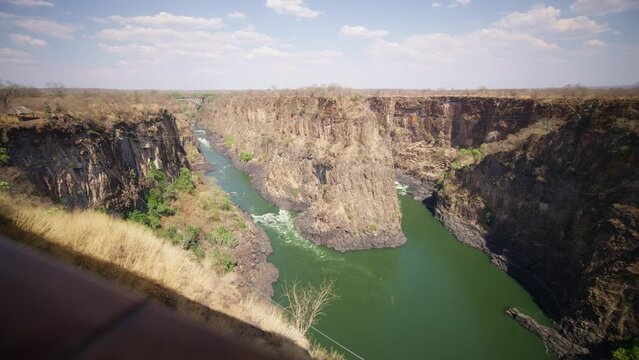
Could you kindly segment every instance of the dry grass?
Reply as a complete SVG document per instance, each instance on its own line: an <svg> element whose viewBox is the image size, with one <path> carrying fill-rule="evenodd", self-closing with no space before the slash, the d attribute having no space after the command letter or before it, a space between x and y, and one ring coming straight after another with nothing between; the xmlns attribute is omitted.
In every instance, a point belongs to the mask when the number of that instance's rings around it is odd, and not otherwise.
<svg viewBox="0 0 639 360"><path fill-rule="evenodd" d="M557 99L561 98L576 99L639 99L639 86L610 88L590 88L578 85L569 85L559 88L515 89L490 89L481 87L476 89L357 89L343 87L336 84L318 85L294 89L245 90L237 91L224 91L220 93L238 96L276 96L280 97L297 96L325 97L362 99L369 96L420 96L435 97L439 96L454 97L505 97L525 99Z"/></svg>
<svg viewBox="0 0 639 360"><path fill-rule="evenodd" d="M174 100L179 95L167 92L153 91L86 90L76 90L33 89L12 100L9 108L17 106L24 106L32 110L44 118L57 114L68 114L78 119L89 120L108 125L116 122L129 121L135 121L146 118L150 115L156 114L161 110L165 109L175 114L190 113L192 109L188 103L179 103ZM3 122L15 121L15 117L0 118Z"/></svg>
<svg viewBox="0 0 639 360"><path fill-rule="evenodd" d="M71 261L77 263L85 257L108 263L111 267L96 269L89 263L77 264L90 270L99 272L102 276L138 290L148 295L174 304L178 311L203 319L217 328L231 333L244 331L226 320L205 315L197 304L256 326L263 330L281 335L303 348L308 349L309 343L300 331L288 323L280 311L265 300L257 297L243 298L232 284L233 274L224 277L217 275L210 263L199 264L184 250L173 246L158 238L147 228L99 213L89 211L79 212L68 212L50 207L46 207L0 193L0 231L15 239L49 252L54 252L57 247L76 255ZM118 271L109 271L118 267L172 291L189 300L166 299L167 292L158 293L158 289L133 281ZM265 339L250 339L257 343ZM279 349L285 351L297 351L294 349ZM283 344L270 344L277 348Z"/></svg>

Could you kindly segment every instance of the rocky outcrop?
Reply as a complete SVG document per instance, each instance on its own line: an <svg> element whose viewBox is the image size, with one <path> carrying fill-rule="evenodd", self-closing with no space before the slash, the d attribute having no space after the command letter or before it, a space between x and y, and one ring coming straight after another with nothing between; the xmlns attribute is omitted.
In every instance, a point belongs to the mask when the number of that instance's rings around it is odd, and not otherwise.
<svg viewBox="0 0 639 360"><path fill-rule="evenodd" d="M138 119L107 125L76 119L68 115L49 120L3 130L3 146L7 147L10 159L7 175L11 175L9 182L16 192L25 192L48 197L71 208L84 208L105 209L120 213L130 209L144 207L142 199L146 190L146 177L153 165L171 177L178 175L180 167L185 166L187 162L174 117L166 111L145 119Z"/></svg>
<svg viewBox="0 0 639 360"><path fill-rule="evenodd" d="M595 356L607 356L610 345L639 336L639 242L639 142L638 102L592 100L575 105L567 117L547 127L542 124L543 118L507 139L484 146L482 153L471 163L458 165L445 174L436 195L435 214L460 240L491 253L494 263L510 273L527 288L565 336L577 344L589 347Z"/></svg>
<svg viewBox="0 0 639 360"><path fill-rule="evenodd" d="M510 308L504 311L522 326L538 336L543 340L546 347L561 357L576 355L587 355L590 353L588 349L575 344L571 341L561 335L554 329L539 324L536 320L520 311L516 308Z"/></svg>
<svg viewBox="0 0 639 360"><path fill-rule="evenodd" d="M201 116L203 124L224 138L225 145L246 160L252 156L246 169L252 173L257 187L265 197L282 207L302 211L296 220L296 227L308 238L341 251L377 247L389 247L403 244L405 240L400 227L401 214L395 190L395 173L388 139L380 134L375 115L363 99L341 99L302 97L274 97L228 96L216 98L214 102L206 104Z"/></svg>

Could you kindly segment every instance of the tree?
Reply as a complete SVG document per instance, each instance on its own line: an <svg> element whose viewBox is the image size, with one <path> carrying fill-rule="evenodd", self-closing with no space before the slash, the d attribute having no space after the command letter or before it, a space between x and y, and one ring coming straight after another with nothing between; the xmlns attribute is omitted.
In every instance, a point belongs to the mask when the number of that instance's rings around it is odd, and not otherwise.
<svg viewBox="0 0 639 360"><path fill-rule="evenodd" d="M65 87L63 83L55 82L51 82L53 83L47 83L46 87L49 88L56 97L63 97L64 95Z"/></svg>
<svg viewBox="0 0 639 360"><path fill-rule="evenodd" d="M11 82L5 82L0 79L0 105L2 105L3 110L7 111L9 107L14 99L19 96L20 92L21 86L15 83Z"/></svg>
<svg viewBox="0 0 639 360"><path fill-rule="evenodd" d="M297 281L290 284L285 284L284 295L289 304L287 308L294 326L304 334L307 334L309 329L315 324L320 316L323 315L322 310L329 304L337 298L334 289L334 285L333 281L325 281L318 287L314 287L309 284L305 287L301 287Z"/></svg>

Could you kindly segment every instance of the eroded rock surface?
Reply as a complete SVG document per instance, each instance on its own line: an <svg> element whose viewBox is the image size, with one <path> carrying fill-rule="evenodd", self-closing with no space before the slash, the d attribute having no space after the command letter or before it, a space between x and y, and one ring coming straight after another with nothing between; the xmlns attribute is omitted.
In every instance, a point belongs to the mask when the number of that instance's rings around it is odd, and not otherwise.
<svg viewBox="0 0 639 360"><path fill-rule="evenodd" d="M178 174L180 167L188 164L174 117L166 111L145 119L118 123L108 126L75 119L67 115L48 121L27 126L5 129L3 134L10 157L9 171L15 171L15 178L9 182L24 191L51 198L71 208L102 208L121 213L130 209L143 206L142 199L146 190L146 178L153 165L172 178Z"/></svg>
<svg viewBox="0 0 639 360"><path fill-rule="evenodd" d="M424 195L436 192L425 201L437 217L459 240L489 253L493 263L518 279L554 321L556 329L569 341L589 348L595 356L605 356L614 344L639 336L637 290L639 286L639 143L638 132L639 104L633 100L532 99L464 97L370 97L344 96L335 98L243 94L221 96L206 104L201 119L210 129L224 138L227 147L236 155L243 151L254 156L246 165L254 169L256 184L265 196L282 207L303 210L296 225L309 239L342 250L399 245L403 240L399 231L400 215L394 184L395 177L408 181Z"/></svg>

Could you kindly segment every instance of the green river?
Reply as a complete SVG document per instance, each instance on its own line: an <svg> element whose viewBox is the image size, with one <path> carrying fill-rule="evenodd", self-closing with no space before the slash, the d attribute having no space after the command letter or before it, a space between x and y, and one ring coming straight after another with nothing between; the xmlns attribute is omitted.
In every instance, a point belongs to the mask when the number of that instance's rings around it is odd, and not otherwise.
<svg viewBox="0 0 639 360"><path fill-rule="evenodd" d="M316 245L301 237L293 227L294 213L278 209L263 199L252 186L248 175L232 167L229 160L209 146L202 131L197 130L203 154L215 169L208 173L230 196L233 202L250 213L270 238L274 252L268 259L279 269L280 277L275 286L275 300L282 303L281 288L286 280L318 285L325 279L334 279L339 298L325 309L325 316L320 319L317 328L365 359L554 359L544 348L542 341L521 327L504 313L505 308L515 306L547 325L548 320L526 291L513 279L490 264L486 255L455 240L421 203L406 195L405 187L397 185L403 215L402 228L409 242L397 249L377 249L342 253ZM357 359L319 334L313 333L312 338L329 348L336 348L349 359Z"/></svg>

